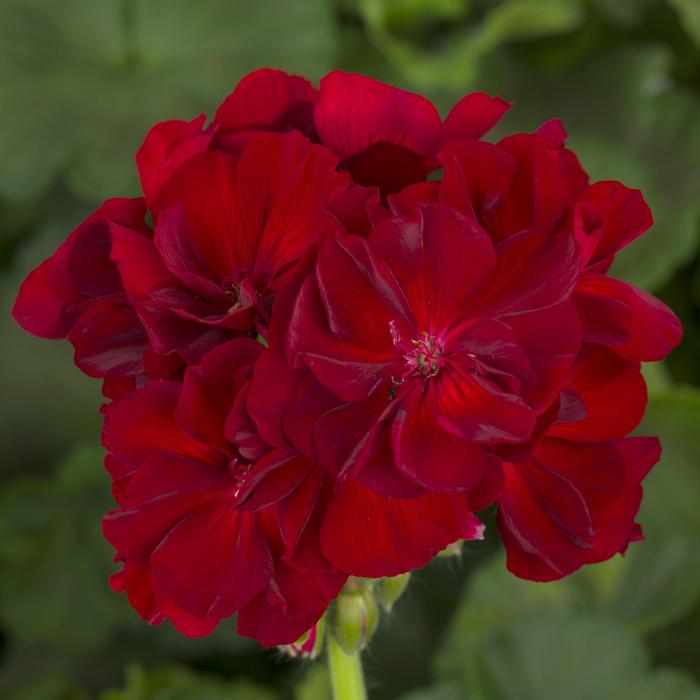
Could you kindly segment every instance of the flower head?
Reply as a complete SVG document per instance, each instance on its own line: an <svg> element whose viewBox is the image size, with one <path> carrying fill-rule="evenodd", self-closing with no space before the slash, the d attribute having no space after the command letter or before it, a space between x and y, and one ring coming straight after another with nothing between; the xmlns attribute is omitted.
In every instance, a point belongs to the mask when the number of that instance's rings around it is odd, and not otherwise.
<svg viewBox="0 0 700 700"><path fill-rule="evenodd" d="M25 329L41 337L70 339L79 369L104 381L104 444L116 507L104 517L104 532L121 567L110 582L150 624L168 620L185 635L202 636L235 614L238 632L305 658L317 653L321 638L319 620L349 580L328 618L336 639L351 651L366 645L376 621L375 589L388 609L404 587L407 573L465 541L484 538L484 526L474 513L495 504L498 526L513 574L538 581L558 579L585 565L609 558L642 536L637 519L644 478L660 456L655 437L629 437L644 413L646 393L639 362L662 359L680 342L681 324L662 302L608 274L615 255L651 226L652 217L640 193L616 182L591 183L555 119L531 134L514 134L492 144L480 140L509 108L505 101L476 92L462 98L443 121L427 99L365 77L334 71L316 87L303 78L267 69L248 74L222 103L212 120L168 121L153 126L136 157L144 198L108 200L72 233L51 257L31 273L21 288L12 314Z"/></svg>

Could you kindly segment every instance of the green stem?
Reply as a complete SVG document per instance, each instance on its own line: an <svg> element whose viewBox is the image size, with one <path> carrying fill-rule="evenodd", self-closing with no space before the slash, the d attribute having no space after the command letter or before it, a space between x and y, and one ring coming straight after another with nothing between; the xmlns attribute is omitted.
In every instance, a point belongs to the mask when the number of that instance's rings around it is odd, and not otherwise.
<svg viewBox="0 0 700 700"><path fill-rule="evenodd" d="M329 633L327 644L327 655L334 700L367 700L361 661L360 652L350 655L346 653Z"/></svg>

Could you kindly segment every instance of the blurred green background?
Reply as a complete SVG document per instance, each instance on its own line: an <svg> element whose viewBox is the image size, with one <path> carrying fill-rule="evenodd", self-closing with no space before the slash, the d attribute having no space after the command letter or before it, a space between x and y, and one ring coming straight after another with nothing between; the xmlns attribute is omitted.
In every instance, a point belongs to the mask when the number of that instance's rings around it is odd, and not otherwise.
<svg viewBox="0 0 700 700"><path fill-rule="evenodd" d="M324 700L329 694L322 667L289 663L237 637L229 623L207 640L189 641L167 627L149 628L107 586L112 552L100 535L100 515L110 505L109 480L102 471L98 435L99 386L73 368L69 345L36 340L17 329L8 314L19 283L103 197L138 193L132 156L150 125L159 119L210 114L243 73L260 66L279 67L317 78L334 67L363 72L428 95L444 111L464 92L479 88L515 102L502 131L531 130L548 117L563 117L583 163L593 178L616 178L644 190L657 218L652 232L619 257L617 274L663 297L683 319L687 337L665 366L648 371L652 399L642 432L661 434L666 456L648 479L642 518L648 542L633 547L627 556L584 571L558 584L532 585L506 574L493 526L485 543L468 546L461 559L438 560L417 575L390 622L385 619L366 661L375 700L683 700L700 699L700 371L700 268L697 254L700 213L700 0L127 0L0 0L0 397L0 697L10 700L218 700Z"/></svg>

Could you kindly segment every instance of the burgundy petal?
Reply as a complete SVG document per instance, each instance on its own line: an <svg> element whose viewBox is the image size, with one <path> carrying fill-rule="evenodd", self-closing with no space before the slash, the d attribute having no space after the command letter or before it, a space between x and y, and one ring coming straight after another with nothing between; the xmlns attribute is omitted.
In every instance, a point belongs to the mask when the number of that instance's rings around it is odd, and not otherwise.
<svg viewBox="0 0 700 700"><path fill-rule="evenodd" d="M479 139L483 136L498 123L511 106L509 103L498 97L494 98L482 92L473 92L463 97L453 106L448 115L443 126L443 141L458 139Z"/></svg>
<svg viewBox="0 0 700 700"><path fill-rule="evenodd" d="M483 527L469 511L464 497L456 495L429 494L415 499L389 499L352 481L339 483L326 515L321 532L321 543L326 556L341 569L353 575L372 577L392 576L421 567L440 551L453 542L464 539L478 539L482 537ZM350 522L355 524L353 528L346 526Z"/></svg>

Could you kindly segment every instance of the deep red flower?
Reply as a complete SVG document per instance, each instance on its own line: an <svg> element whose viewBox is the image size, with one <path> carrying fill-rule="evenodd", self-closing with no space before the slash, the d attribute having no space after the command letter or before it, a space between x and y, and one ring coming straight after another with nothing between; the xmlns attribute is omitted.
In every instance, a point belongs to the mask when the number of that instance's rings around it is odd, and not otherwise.
<svg viewBox="0 0 700 700"><path fill-rule="evenodd" d="M286 555L290 547L282 538L276 506L251 511L239 508L250 473L283 465L294 475L298 470L293 452L283 449L249 450L237 448L227 437L227 419L245 388L253 363L263 349L256 341L241 339L224 344L207 355L199 366L188 368L183 383L168 381L153 382L106 408L103 442L108 451L106 465L114 479L114 496L120 506L105 517L103 530L126 568L113 579L115 590L126 590L135 608L146 620L157 623L166 617L186 635L208 634L222 619L238 613L238 632L255 637L267 646L293 642L316 621L347 578L319 555L316 559L317 570L313 575L304 564L297 569ZM285 505L295 509L292 495Z"/></svg>
<svg viewBox="0 0 700 700"><path fill-rule="evenodd" d="M441 204L418 205L411 216L392 216L374 229L368 239L339 234L322 242L314 270L302 284L290 316L286 341L290 361L307 367L336 401L312 426L320 460L339 478L350 476L373 489L395 497L416 496L426 491L457 492L477 486L487 470L498 467L485 447L530 439L540 405L557 392L580 347L579 320L569 301L579 264L572 238L560 237L551 245L543 245L537 232L526 231L496 248L478 223ZM293 407L302 415L309 411L303 404Z"/></svg>
<svg viewBox="0 0 700 700"><path fill-rule="evenodd" d="M605 560L626 549L630 541L639 538L640 530L634 522L642 499L641 481L658 460L660 449L657 439L643 437L625 438L637 425L644 413L646 402L646 388L637 362L624 360L602 347L590 346L583 354L568 385L542 418L545 424L543 435L529 450L504 463L504 483L498 506L498 525L508 556L508 568L517 575L529 579L543 581L561 578L586 564Z"/></svg>
<svg viewBox="0 0 700 700"><path fill-rule="evenodd" d="M682 331L680 323L671 310L648 293L607 275L616 253L649 229L653 221L651 213L640 192L612 180L590 184L575 155L563 146L567 134L557 120L546 124L535 134L520 134L508 137L496 144L464 140L449 144L443 155L445 174L438 197L478 220L493 239L498 242L533 228L554 237L563 232L575 235L581 254L581 269L574 300L584 322L584 339L603 344L624 357L645 361L661 360L680 342Z"/></svg>
<svg viewBox="0 0 700 700"><path fill-rule="evenodd" d="M364 76L335 71L324 77L317 91L306 79L270 69L262 69L245 76L218 109L212 123L206 127L204 114L192 121L166 121L152 128L136 157L142 184L150 209L158 213L163 206L161 191L170 176L191 157L211 149L237 154L253 138L262 132L286 132L295 130L330 149L341 161L340 167L348 171L358 185L378 186L384 194L396 193L406 185L424 181L429 173L441 167L437 155L443 145L454 139L479 139L495 125L510 107L505 101L480 93L471 93L456 103L443 123L434 106L425 98Z"/></svg>
<svg viewBox="0 0 700 700"><path fill-rule="evenodd" d="M464 493L454 494L431 493L418 489L401 497L389 497L347 475L335 480L325 468L315 467L299 490L308 494L307 512L315 512L322 554L337 567L349 574L366 577L392 576L421 567L447 546L457 541L483 538L483 526L471 511L478 507ZM265 351L256 365L245 409L255 424L255 431L265 442L278 446L291 446L315 465L319 461L313 438L314 423L328 404L337 404L337 400L307 372L289 368L277 352L279 345ZM278 482L288 482L285 475L289 470L282 466L273 472L262 475L251 496L258 500ZM280 524L287 541L291 540L296 518L281 517Z"/></svg>
<svg viewBox="0 0 700 700"><path fill-rule="evenodd" d="M180 366L179 358L159 358L149 347L146 332L126 298L119 273L110 257L114 229L128 230L134 237L148 241L152 234L144 222L146 210L143 199L112 199L107 201L73 231L52 256L36 268L22 284L12 312L18 323L32 334L45 338L68 338L74 347L76 365L89 376L104 378L108 394L120 393L119 386L131 387L146 380L146 376L163 377L172 375Z"/></svg>
<svg viewBox="0 0 700 700"><path fill-rule="evenodd" d="M605 181L592 184L578 199L575 215L575 230L583 255L582 262L584 268L577 285L575 300L585 322L585 335L588 340L606 345L623 357L644 361L657 361L666 357L682 338L682 327L676 316L667 306L645 291L607 275L616 253L643 234L653 223L652 215L640 192L626 187L618 182Z"/></svg>
<svg viewBox="0 0 700 700"><path fill-rule="evenodd" d="M472 93L464 97L453 107L444 123L433 105L425 98L363 76L334 71L322 79L314 115L315 128L321 142L339 156L342 168L348 170L357 184L378 187L385 194L397 193L407 185L425 181L429 173L441 167L436 157L443 145L451 140L464 138L479 139L498 122L510 106L502 100L479 93Z"/></svg>
<svg viewBox="0 0 700 700"><path fill-rule="evenodd" d="M333 71L316 88L303 78L265 69L246 76L220 106L213 120L167 121L152 128L136 158L145 199L108 199L23 283L12 314L35 335L71 340L80 369L105 381L104 444L117 507L104 518L104 531L123 567L111 580L144 619L156 625L166 619L188 636L203 636L235 613L239 632L270 646L294 642L317 621L349 575L383 578L418 568L455 540L482 538L484 529L474 513L495 503L510 570L525 579L551 580L622 551L642 534L635 521L642 495L641 482L660 454L655 438L628 437L643 416L647 396L639 362L661 359L681 340L681 326L672 312L654 297L608 275L616 254L650 227L653 218L640 193L615 182L590 183L557 119L493 144L479 140L509 109L505 102L477 92L462 98L443 121L427 99L362 76Z"/></svg>
<svg viewBox="0 0 700 700"><path fill-rule="evenodd" d="M336 161L329 151L312 144L298 133L260 135L250 141L239 158L220 152L207 152L193 157L175 173L160 196L165 205L157 217L153 240L122 228L114 233L113 257L117 263L129 299L146 328L152 346L157 353L179 353L189 362L197 362L207 350L227 339L252 330L263 333L269 321L272 297L295 262L323 232L327 216L321 212L335 193L347 186L347 179L335 171Z"/></svg>

